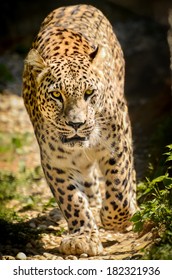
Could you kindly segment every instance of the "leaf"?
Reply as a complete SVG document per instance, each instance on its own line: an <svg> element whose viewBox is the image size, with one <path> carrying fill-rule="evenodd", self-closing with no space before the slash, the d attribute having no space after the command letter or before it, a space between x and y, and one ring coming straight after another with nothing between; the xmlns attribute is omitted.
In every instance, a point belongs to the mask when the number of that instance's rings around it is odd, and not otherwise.
<svg viewBox="0 0 172 280"><path fill-rule="evenodd" d="M141 212L139 211L137 211L132 217L130 220L133 222L138 222L141 218Z"/></svg>
<svg viewBox="0 0 172 280"><path fill-rule="evenodd" d="M137 221L139 222L134 223L133 227L133 231L138 232L142 231L144 223L141 221Z"/></svg>
<svg viewBox="0 0 172 280"><path fill-rule="evenodd" d="M163 182L165 187L169 187L168 190L169 188L170 190L170 185L172 189L172 178L168 177L164 179Z"/></svg>
<svg viewBox="0 0 172 280"><path fill-rule="evenodd" d="M172 144L165 146L171 150L172 150Z"/></svg>
<svg viewBox="0 0 172 280"><path fill-rule="evenodd" d="M163 182L163 180L167 178L167 175L163 175L161 176L160 176L152 180L150 184L153 185L157 184L158 183Z"/></svg>
<svg viewBox="0 0 172 280"><path fill-rule="evenodd" d="M166 162L171 161L172 161L172 153L171 155L167 157Z"/></svg>
<svg viewBox="0 0 172 280"><path fill-rule="evenodd" d="M166 158L166 162L171 161L172 161L172 144L169 144L171 145L165 146L171 151L169 151L165 153L163 154L169 157Z"/></svg>

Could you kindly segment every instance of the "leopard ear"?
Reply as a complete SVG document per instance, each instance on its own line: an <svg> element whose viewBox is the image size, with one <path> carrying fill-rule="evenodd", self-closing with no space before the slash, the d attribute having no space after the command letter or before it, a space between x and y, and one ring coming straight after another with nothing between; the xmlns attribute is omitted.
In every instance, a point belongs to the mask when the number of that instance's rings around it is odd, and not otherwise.
<svg viewBox="0 0 172 280"><path fill-rule="evenodd" d="M98 45L95 50L91 53L89 55L92 62L93 60L96 56L98 52L98 48L99 50Z"/></svg>
<svg viewBox="0 0 172 280"><path fill-rule="evenodd" d="M45 62L41 56L36 49L31 49L28 54L26 58L25 63L32 67L32 68L34 71L39 73L40 72L46 67L46 63Z"/></svg>
<svg viewBox="0 0 172 280"><path fill-rule="evenodd" d="M90 55L91 60L93 65L99 67L100 67L101 63L102 64L106 57L106 51L105 47L101 46L98 46Z"/></svg>
<svg viewBox="0 0 172 280"><path fill-rule="evenodd" d="M31 71L33 75L37 82L38 84L41 80L49 70L49 68L42 57L41 56L36 49L31 49L28 54L25 60L25 65L28 66L29 66L30 70L28 71Z"/></svg>

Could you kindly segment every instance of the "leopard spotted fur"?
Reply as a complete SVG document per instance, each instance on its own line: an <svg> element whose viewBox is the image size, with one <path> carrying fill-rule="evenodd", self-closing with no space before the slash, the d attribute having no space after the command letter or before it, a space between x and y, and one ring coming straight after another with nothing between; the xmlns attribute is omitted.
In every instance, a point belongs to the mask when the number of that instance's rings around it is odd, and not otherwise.
<svg viewBox="0 0 172 280"><path fill-rule="evenodd" d="M39 32L26 58L23 76L23 94L24 102L34 128L35 134L40 148L41 160L47 182L67 222L70 235L62 240L59 250L65 254L77 254L86 253L90 255L99 255L103 250L94 216L89 205L101 205L100 214L103 227L117 231L125 230L130 223L130 218L137 209L136 198L136 184L133 158L132 137L127 105L124 95L124 69L125 65L122 50L109 22L102 12L90 5L77 5L75 6L63 7L55 10L46 17L42 24ZM102 199L99 188L99 172L103 179L105 190L105 195Z"/></svg>

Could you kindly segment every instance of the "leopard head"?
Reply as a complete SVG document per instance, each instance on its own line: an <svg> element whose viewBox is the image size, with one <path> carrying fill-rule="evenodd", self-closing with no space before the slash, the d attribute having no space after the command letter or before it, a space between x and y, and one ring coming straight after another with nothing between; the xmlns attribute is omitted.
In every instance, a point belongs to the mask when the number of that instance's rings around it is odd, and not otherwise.
<svg viewBox="0 0 172 280"><path fill-rule="evenodd" d="M57 57L55 56L47 60L40 55L36 49L32 49L29 53L26 59L26 66L29 70L34 84L34 89L35 101L37 104L37 109L43 121L50 129L52 134L62 143L70 147L83 147L87 148L92 147L96 144L99 139L101 132L100 125L100 121L103 117L104 100L105 96L105 85L103 73L101 68L106 54L104 48L100 47L88 55L77 53L66 56L62 55Z"/></svg>

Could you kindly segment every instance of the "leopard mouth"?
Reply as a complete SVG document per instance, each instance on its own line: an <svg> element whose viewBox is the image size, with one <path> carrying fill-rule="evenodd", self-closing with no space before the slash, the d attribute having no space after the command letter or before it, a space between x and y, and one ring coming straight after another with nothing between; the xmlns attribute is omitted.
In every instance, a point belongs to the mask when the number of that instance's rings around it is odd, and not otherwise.
<svg viewBox="0 0 172 280"><path fill-rule="evenodd" d="M64 137L60 140L62 140L62 143L71 143L82 142L87 140L87 137L80 137L79 135L75 134L74 136L69 138L65 137Z"/></svg>

